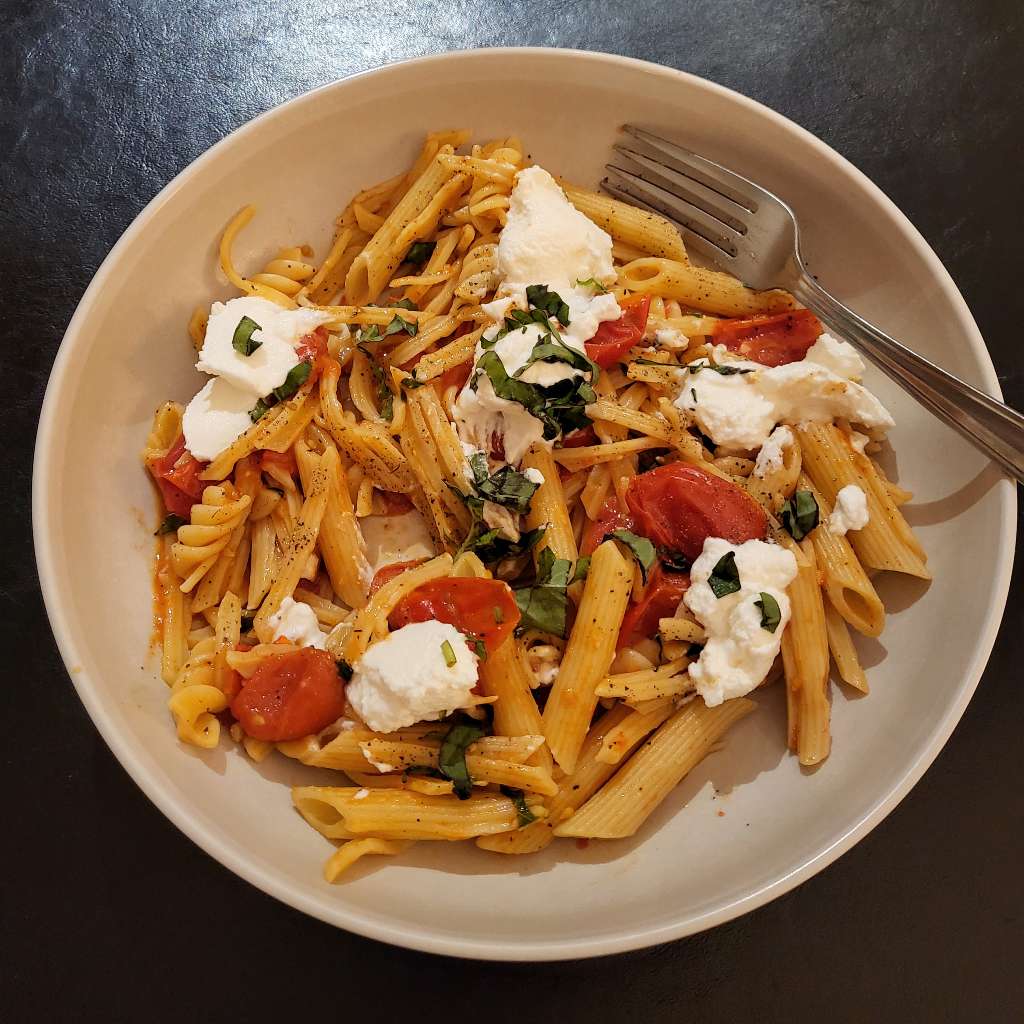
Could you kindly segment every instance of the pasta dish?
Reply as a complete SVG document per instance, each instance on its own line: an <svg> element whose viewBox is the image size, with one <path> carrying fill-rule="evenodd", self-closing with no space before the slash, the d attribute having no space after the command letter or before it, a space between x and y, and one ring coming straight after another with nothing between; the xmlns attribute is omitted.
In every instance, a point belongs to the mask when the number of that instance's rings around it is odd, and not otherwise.
<svg viewBox="0 0 1024 1024"><path fill-rule="evenodd" d="M893 418L861 381L859 355L783 291L758 292L692 261L670 221L559 179L532 162L516 137L473 145L466 131L431 133L411 168L352 197L335 222L333 242L319 263L305 244L281 249L264 267L238 269L233 244L255 213L243 208L222 231L218 265L237 294L196 310L188 325L197 365L210 378L186 406L170 401L159 407L142 457L163 502L155 568L157 638L177 736L184 742L211 749L227 734L256 762L274 754L337 772L336 785L294 787L297 813L337 847L324 866L330 882L366 854L395 855L415 841L467 840L492 853L533 854L559 838L612 839L632 836L680 781L756 706L756 690L777 683L786 689L789 750L807 767L823 762L830 752L830 676L868 692L851 632L878 637L886 614L871 578L883 570L929 579L924 552L899 509L911 496L887 478L875 459Z"/></svg>

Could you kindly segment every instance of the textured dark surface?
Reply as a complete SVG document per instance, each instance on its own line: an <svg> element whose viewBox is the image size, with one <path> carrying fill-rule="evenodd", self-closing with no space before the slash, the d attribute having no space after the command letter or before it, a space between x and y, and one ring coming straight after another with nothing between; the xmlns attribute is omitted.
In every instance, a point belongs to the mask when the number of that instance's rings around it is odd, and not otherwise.
<svg viewBox="0 0 1024 1024"><path fill-rule="evenodd" d="M326 4L320 0L0 3L0 243L4 250L2 345L6 517L0 540L0 636L6 669L0 690L6 870L0 898L0 1020L212 1020L315 1015L321 1019L432 1020L647 1021L1019 1021L1024 1004L1021 857L1024 823L1020 785L1022 624L1019 579L980 693L934 766L900 807L853 851L796 891L746 917L686 941L614 959L533 966L464 963L387 948L305 918L237 879L179 834L144 798L106 749L75 696L50 636L35 578L29 523L31 445L47 375L66 323L92 274L124 228L166 181L224 134L269 107L322 83L393 60L477 45L560 45L640 56L692 71L763 101L816 133L868 173L919 226L957 280L987 339L1009 401L1022 407L1020 207L1013 201L1024 121L1024 8L1017 0L875 3L870 0L688 3L418 2Z"/></svg>

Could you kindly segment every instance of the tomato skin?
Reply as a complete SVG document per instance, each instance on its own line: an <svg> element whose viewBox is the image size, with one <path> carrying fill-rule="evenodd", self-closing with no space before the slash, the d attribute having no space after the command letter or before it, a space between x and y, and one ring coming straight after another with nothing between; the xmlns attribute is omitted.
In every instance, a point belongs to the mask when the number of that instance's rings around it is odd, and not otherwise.
<svg viewBox="0 0 1024 1024"><path fill-rule="evenodd" d="M488 654L493 653L512 633L521 617L510 587L501 580L463 577L451 577L431 581L417 588L404 598L391 613L389 620L393 630L414 622L435 620L447 623L472 637L482 639ZM494 608L498 608L501 622L495 621Z"/></svg>
<svg viewBox="0 0 1024 1024"><path fill-rule="evenodd" d="M418 559L414 560L397 562L386 565L377 570L371 582L369 592L371 596L402 573L421 564L427 559Z"/></svg>
<svg viewBox="0 0 1024 1024"><path fill-rule="evenodd" d="M248 736L271 742L282 742L301 738L316 733L339 718L345 711L344 686L332 656L325 651L309 647L266 659L231 702L231 711Z"/></svg>
<svg viewBox="0 0 1024 1024"><path fill-rule="evenodd" d="M744 319L719 321L713 332L712 340L747 358L767 366L777 366L801 360L824 329L817 317L808 309L795 309L784 313L758 316Z"/></svg>
<svg viewBox="0 0 1024 1024"><path fill-rule="evenodd" d="M734 543L766 538L768 525L766 514L758 503L738 486L696 465L679 462L662 466L632 478L626 492L626 503L637 524L637 531L647 537L657 546L680 552L692 561L700 555L707 536L719 537Z"/></svg>
<svg viewBox="0 0 1024 1024"><path fill-rule="evenodd" d="M283 469L288 475L293 477L298 474L298 468L294 450L290 448L286 453L279 453L268 450L260 450L258 467L261 472L277 468Z"/></svg>
<svg viewBox="0 0 1024 1024"><path fill-rule="evenodd" d="M437 391L441 394L445 393L449 388L454 387L458 390L462 389L468 380L473 367L473 360L468 360L462 363L452 367L431 381Z"/></svg>
<svg viewBox="0 0 1024 1024"><path fill-rule="evenodd" d="M653 570L649 581L639 601L631 602L623 619L617 644L618 648L648 637L652 637L659 631L659 619L672 616L690 585L690 574L665 570L662 564L658 563Z"/></svg>
<svg viewBox="0 0 1024 1024"><path fill-rule="evenodd" d="M327 347L328 333L325 327L320 326L310 333L303 336L296 347L296 354L300 362L307 361L315 363L319 357L327 356Z"/></svg>
<svg viewBox="0 0 1024 1024"><path fill-rule="evenodd" d="M633 531L634 525L633 515L621 506L617 497L613 495L605 501L596 520L588 520L584 527L580 548L580 555L588 555L593 553L607 534L620 529Z"/></svg>
<svg viewBox="0 0 1024 1024"><path fill-rule="evenodd" d="M384 508L383 514L388 517L402 515L411 511L414 507L413 503L407 495L398 492L382 491L378 491L379 498Z"/></svg>
<svg viewBox="0 0 1024 1024"><path fill-rule="evenodd" d="M631 348L639 343L644 336L651 300L649 295L627 297L620 302L623 312L619 320L602 322L593 338L585 343L587 355L601 368L607 368L619 361Z"/></svg>
<svg viewBox="0 0 1024 1024"><path fill-rule="evenodd" d="M598 439L594 427L591 425L576 430L562 437L559 447L566 448L573 448L597 445Z"/></svg>
<svg viewBox="0 0 1024 1024"><path fill-rule="evenodd" d="M181 434L163 457L152 461L148 466L161 492L166 511L188 519L192 506L200 500L206 483L198 478L209 463L198 460L186 449L184 435Z"/></svg>

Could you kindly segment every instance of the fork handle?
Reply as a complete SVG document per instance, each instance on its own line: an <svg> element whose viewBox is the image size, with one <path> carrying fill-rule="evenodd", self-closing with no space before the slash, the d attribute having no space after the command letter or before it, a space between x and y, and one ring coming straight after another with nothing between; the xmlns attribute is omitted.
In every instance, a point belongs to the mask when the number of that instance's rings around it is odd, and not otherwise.
<svg viewBox="0 0 1024 1024"><path fill-rule="evenodd" d="M876 365L935 414L987 455L1020 483L1024 483L1024 415L953 376L876 328L840 302L811 277L802 273L792 290L796 298L815 313L826 326L853 343Z"/></svg>

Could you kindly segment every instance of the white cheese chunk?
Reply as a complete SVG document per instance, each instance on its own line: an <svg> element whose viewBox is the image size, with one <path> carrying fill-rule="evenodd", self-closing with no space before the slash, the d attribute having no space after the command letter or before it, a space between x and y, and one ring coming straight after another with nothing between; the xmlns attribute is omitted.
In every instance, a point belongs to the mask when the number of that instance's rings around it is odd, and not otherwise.
<svg viewBox="0 0 1024 1024"><path fill-rule="evenodd" d="M887 429L893 425L892 417L875 396L853 379L863 372L864 364L851 345L822 334L802 360L771 368L747 360L732 359L722 345L712 350L713 363L751 372L724 375L709 369L683 375L676 406L692 414L697 424L714 442L748 448L761 448L777 423L830 422L840 417L869 427Z"/></svg>
<svg viewBox="0 0 1024 1024"><path fill-rule="evenodd" d="M785 450L794 444L794 436L789 427L780 426L771 433L758 453L753 471L754 477L763 478L782 468Z"/></svg>
<svg viewBox="0 0 1024 1024"><path fill-rule="evenodd" d="M680 331L674 328L668 327L655 328L654 335L654 341L658 347L676 351L683 350L689 347L689 338Z"/></svg>
<svg viewBox="0 0 1024 1024"><path fill-rule="evenodd" d="M869 522L869 512L864 491L858 485L850 484L841 488L837 494L834 508L828 520L828 529L832 534L840 536L851 530L860 530Z"/></svg>
<svg viewBox="0 0 1024 1024"><path fill-rule="evenodd" d="M251 393L238 389L224 379L214 378L209 381L187 405L183 415L182 426L187 449L196 458L202 461L211 461L253 424L249 413L256 401Z"/></svg>
<svg viewBox="0 0 1024 1024"><path fill-rule="evenodd" d="M698 692L709 707L749 693L763 681L780 649L782 636L791 615L786 589L796 576L797 566L794 555L783 547L753 539L737 545L722 538L706 538L702 552L691 568L691 585L684 596L684 603L705 627L706 639L698 661L690 664L688 671ZM730 550L734 553L741 588L718 599L708 582L716 565ZM778 604L781 618L774 632L762 627L763 609L757 606L763 592L772 596Z"/></svg>
<svg viewBox="0 0 1024 1024"><path fill-rule="evenodd" d="M388 732L424 721L436 720L440 715L470 704L478 674L478 660L461 633L450 624L434 621L407 624L371 646L355 666L353 675L346 689L347 700L370 728L378 732ZM449 666L443 647L447 641L456 662Z"/></svg>
<svg viewBox="0 0 1024 1024"><path fill-rule="evenodd" d="M523 471L525 478L539 486L545 484L545 478L543 474L540 470L533 467L530 467Z"/></svg>
<svg viewBox="0 0 1024 1024"><path fill-rule="evenodd" d="M263 298L247 296L233 299L225 303L215 302L212 306L203 346L199 354L197 368L228 381L255 399L265 396L284 383L288 373L298 362L296 347L301 338L331 319L331 315L320 311L302 308L289 310ZM261 329L253 331L251 340L261 342L260 347L247 357L233 348L234 333L243 317L250 317Z"/></svg>
<svg viewBox="0 0 1024 1024"><path fill-rule="evenodd" d="M368 516L358 520L366 548L367 559L372 573L389 564L434 557L435 552L433 539L425 521L418 511L411 510L406 513L390 516Z"/></svg>
<svg viewBox="0 0 1024 1024"><path fill-rule="evenodd" d="M477 380L476 390L467 385L458 396L453 410L460 437L466 444L488 452L493 450L495 437L501 440L505 461L512 464L518 463L532 444L543 440L543 424L520 404L497 396L488 377L482 374Z"/></svg>
<svg viewBox="0 0 1024 1024"><path fill-rule="evenodd" d="M328 636L320 630L319 623L315 613L311 607L290 597L285 597L277 611L267 619L267 623L274 631L274 639L285 638L300 647L312 647L323 650Z"/></svg>

